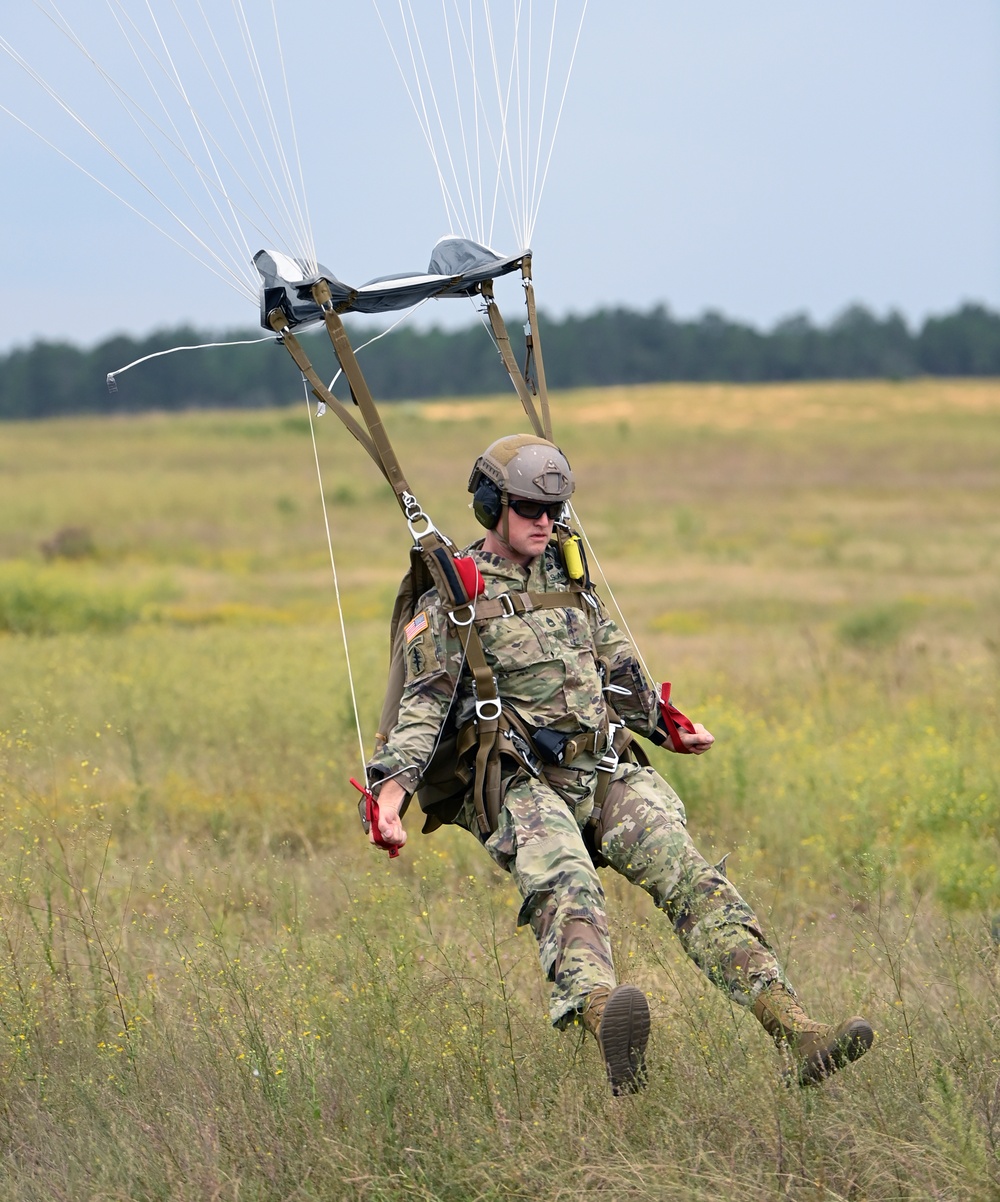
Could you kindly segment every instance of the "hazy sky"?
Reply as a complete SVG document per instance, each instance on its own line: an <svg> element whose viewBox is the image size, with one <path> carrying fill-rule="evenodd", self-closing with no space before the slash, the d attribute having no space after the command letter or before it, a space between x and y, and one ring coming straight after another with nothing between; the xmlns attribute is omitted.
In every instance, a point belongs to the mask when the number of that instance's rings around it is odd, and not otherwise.
<svg viewBox="0 0 1000 1202"><path fill-rule="evenodd" d="M882 312L895 307L915 321L970 299L1000 308L1000 2L993 0L696 0L590 0L562 122L532 242L538 302L551 313L588 312L604 304L646 308L662 302L684 317L712 308L763 326L798 310L824 322L855 300ZM296 0L284 37L318 257L350 284L386 273L421 270L448 222L431 165L375 15L367 0ZM225 329L255 325L256 307L212 276L0 112L4 167L0 203L5 233L2 348L47 336L88 344L119 330L137 334L185 322ZM93 73L26 1L3 6L0 35L27 54L67 97L90 95ZM48 118L49 103L4 54L0 56L0 103L51 133L69 153L91 154L83 131ZM437 302L422 312L420 322L473 320L465 302ZM65 0L61 9L90 31L100 0ZM110 72L126 66L99 34L97 48L111 53ZM114 165L97 155L94 171L108 180ZM115 130L127 159L130 133ZM498 22L510 6L492 3Z"/></svg>

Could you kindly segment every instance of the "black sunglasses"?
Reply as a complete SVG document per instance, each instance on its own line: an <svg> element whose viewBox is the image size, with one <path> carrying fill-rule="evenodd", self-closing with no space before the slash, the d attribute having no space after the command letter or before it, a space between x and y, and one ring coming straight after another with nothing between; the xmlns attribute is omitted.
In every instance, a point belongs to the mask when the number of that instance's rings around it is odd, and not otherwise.
<svg viewBox="0 0 1000 1202"><path fill-rule="evenodd" d="M519 516L527 520L536 520L545 513L554 523L562 516L565 502L546 503L518 498L511 498L508 503L510 508Z"/></svg>

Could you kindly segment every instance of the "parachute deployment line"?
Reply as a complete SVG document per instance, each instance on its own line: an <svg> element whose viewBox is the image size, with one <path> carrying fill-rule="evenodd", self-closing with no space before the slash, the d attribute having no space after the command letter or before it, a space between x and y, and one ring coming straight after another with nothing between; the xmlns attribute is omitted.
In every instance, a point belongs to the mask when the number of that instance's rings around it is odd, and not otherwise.
<svg viewBox="0 0 1000 1202"><path fill-rule="evenodd" d="M350 655L348 639L332 537L323 484L322 474L311 404L309 400L310 383L304 374L302 378L320 497L333 580L338 617L344 650L351 702L358 738L362 771L367 786L368 782L367 777L365 747Z"/></svg>
<svg viewBox="0 0 1000 1202"><path fill-rule="evenodd" d="M222 342L216 342L186 346L178 346L151 353L136 360L107 374L106 380L109 393L113 394L118 391L116 377L150 360L177 352L219 348L223 347L251 345L266 342L272 343L280 341L279 337L265 336L259 338Z"/></svg>

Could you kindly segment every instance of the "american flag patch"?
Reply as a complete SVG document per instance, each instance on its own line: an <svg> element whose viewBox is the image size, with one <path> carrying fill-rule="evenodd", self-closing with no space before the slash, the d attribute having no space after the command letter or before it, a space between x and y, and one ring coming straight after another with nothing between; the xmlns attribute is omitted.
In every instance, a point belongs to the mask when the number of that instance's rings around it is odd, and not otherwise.
<svg viewBox="0 0 1000 1202"><path fill-rule="evenodd" d="M411 642L418 634L427 629L428 623L427 617L425 611L421 611L406 626L404 632L405 638L407 643Z"/></svg>

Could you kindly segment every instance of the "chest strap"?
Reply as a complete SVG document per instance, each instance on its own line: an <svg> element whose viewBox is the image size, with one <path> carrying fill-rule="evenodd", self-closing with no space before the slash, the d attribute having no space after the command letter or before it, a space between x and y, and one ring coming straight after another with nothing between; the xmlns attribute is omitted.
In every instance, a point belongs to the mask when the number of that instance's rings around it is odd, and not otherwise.
<svg viewBox="0 0 1000 1202"><path fill-rule="evenodd" d="M561 608L574 608L585 610L588 606L581 589L557 590L546 592L506 592L492 599L482 598L476 601L475 616L477 622L490 620L499 617L506 617L542 609Z"/></svg>

